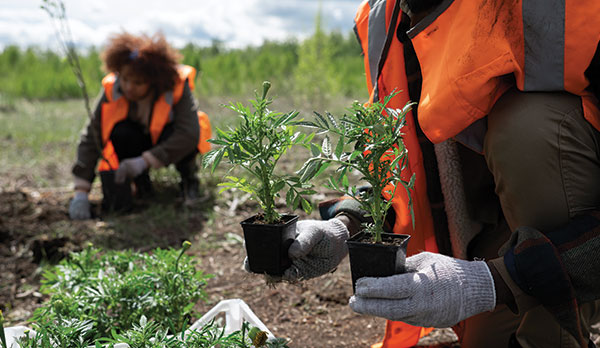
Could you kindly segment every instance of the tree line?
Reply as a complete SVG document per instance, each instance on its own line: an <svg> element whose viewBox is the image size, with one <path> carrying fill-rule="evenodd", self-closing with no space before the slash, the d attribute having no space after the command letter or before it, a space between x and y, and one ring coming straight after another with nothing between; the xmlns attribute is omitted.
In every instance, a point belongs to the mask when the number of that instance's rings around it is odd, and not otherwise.
<svg viewBox="0 0 600 348"><path fill-rule="evenodd" d="M260 46L235 49L226 49L221 41L213 41L211 46L205 47L189 44L180 49L184 64L193 65L198 71L196 94L206 96L244 96L258 87L264 79L277 83L278 94L293 97L299 101L305 100L321 104L330 97L343 96L360 99L365 98L366 92L363 63L360 47L353 33L343 34L338 32L324 33L318 21L313 35L304 40L291 39L279 42L267 41ZM81 96L81 91L66 60L55 52L34 47L22 48L7 45L0 54L0 96L7 98L52 99L76 98ZM100 50L95 47L80 53L81 69L92 98L100 91L101 80L105 73L101 70Z"/></svg>

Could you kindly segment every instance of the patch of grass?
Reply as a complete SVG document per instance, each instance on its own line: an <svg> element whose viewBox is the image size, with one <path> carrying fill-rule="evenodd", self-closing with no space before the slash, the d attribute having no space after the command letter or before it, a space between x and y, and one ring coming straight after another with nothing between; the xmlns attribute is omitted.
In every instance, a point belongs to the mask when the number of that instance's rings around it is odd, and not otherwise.
<svg viewBox="0 0 600 348"><path fill-rule="evenodd" d="M0 146L3 154L0 158L0 175L13 175L19 173L27 177L27 182L37 187L47 187L64 186L71 182L70 167L73 162L80 131L86 121L84 106L80 100L33 102L21 99L14 101L14 109L0 109Z"/></svg>
<svg viewBox="0 0 600 348"><path fill-rule="evenodd" d="M58 101L28 101L24 99L13 99L14 108L0 109L0 145L2 152L0 159L0 186L5 189L23 187L38 189L47 189L54 194L46 197L53 199L52 218L41 216L40 233L51 234L59 238L65 237L70 240L91 238L96 244L117 249L132 247L139 249L172 246L212 225L214 218L213 211L215 204L228 210L232 199L242 199L239 209L255 209L243 201L244 193L218 194L217 184L228 174L243 176L241 172L220 166L212 175L209 170L200 169L201 192L205 197L201 202L190 207L183 205L179 196L179 175L173 166L151 171L151 177L157 195L130 213L122 215L103 216L98 220L87 223L75 223L68 221L66 210L71 196L70 188L72 181L71 168L73 164L80 132L87 122L83 102L78 99ZM221 105L233 101L239 101L245 98L223 97L199 97L200 107L208 113L214 130L228 127L238 121L235 113ZM313 120L313 110L310 105L295 105L293 97L283 95L273 102L273 109L300 110L300 117L309 120ZM295 172L310 155L309 151L300 150L281 158L281 171ZM349 98L339 97L332 100L326 110L342 114L350 103ZM97 204L102 196L98 178L94 183L91 198ZM314 181L317 191L323 189L327 174ZM206 240L208 244L200 249L214 248L214 242ZM279 202L281 208L286 211L285 202ZM254 91L248 91L248 100L253 96ZM317 136L314 141L319 143L323 140ZM317 204L320 198L316 197L312 204ZM318 213L312 213L313 217L318 218ZM282 91L274 90L274 96ZM198 156L197 161L199 165L202 159ZM29 215L35 216L33 209Z"/></svg>

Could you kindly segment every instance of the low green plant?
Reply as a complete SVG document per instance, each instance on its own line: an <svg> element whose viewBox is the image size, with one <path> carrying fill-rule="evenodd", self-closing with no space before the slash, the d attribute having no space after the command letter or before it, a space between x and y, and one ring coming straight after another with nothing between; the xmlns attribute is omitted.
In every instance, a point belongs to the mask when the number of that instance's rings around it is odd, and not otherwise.
<svg viewBox="0 0 600 348"><path fill-rule="evenodd" d="M91 329L90 322L79 322L75 320L68 322L64 321L57 325L36 325L35 332L28 332L17 340L20 348L105 348L113 348L118 344L126 344L132 348L211 348L215 347L242 348L264 347L269 348L287 348L287 339L262 340L258 342L251 337L253 332L263 333L261 337L266 337L266 333L244 322L241 329L225 335L225 329L217 325L214 321L196 330L189 330L175 334L171 334L157 322L148 319L142 315L139 322L130 329L119 333L112 329L110 337L104 337L91 342L84 337Z"/></svg>
<svg viewBox="0 0 600 348"><path fill-rule="evenodd" d="M69 319L65 319L58 317L54 317L52 321L44 321L33 325L34 331L26 331L24 336L17 339L20 348L88 348L93 342L92 338L94 329L92 321L88 320Z"/></svg>
<svg viewBox="0 0 600 348"><path fill-rule="evenodd" d="M287 187L286 200L287 205L293 209L300 206L309 214L312 210L312 205L304 196L315 193L311 184L295 175L275 172L278 162L287 151L298 145L309 149L314 134L307 135L297 131L296 119L299 113L295 111L284 113L273 112L268 108L272 101L267 95L271 85L267 80L263 84L262 95L256 94L256 100L251 100L254 111L240 103L230 103L229 108L239 114L241 121L236 128L229 128L226 132L220 129L216 130L217 137L208 141L220 147L209 152L204 158L203 165L214 171L223 158L227 158L233 169L239 167L249 174L248 179L230 175L226 176L227 181L218 185L225 189L239 189L250 194L260 205L264 213L264 221L270 224L278 222L281 217L275 206L275 199L280 196L280 192Z"/></svg>
<svg viewBox="0 0 600 348"><path fill-rule="evenodd" d="M408 159L402 131L405 124L406 113L411 109L413 103L408 103L403 109L391 109L386 107L390 100L397 93L393 93L380 102L364 105L354 101L349 113L337 120L329 113L324 116L316 112L315 122L305 121L300 124L326 133L321 145L311 144L312 155L298 172L302 181L309 180L321 173L332 164L337 166L334 173L328 180L328 187L351 197L360 203L361 208L372 218L372 223L364 223L364 230L372 235L376 243L381 242L381 235L387 213L393 201L384 197L384 193L393 198L401 185L408 193L410 210L414 220L410 188L414 187L415 175L405 173ZM350 185L348 175L354 171L360 173L360 180L367 182L372 187L368 190L359 190L356 185ZM339 137L335 149L329 134L333 134Z"/></svg>
<svg viewBox="0 0 600 348"><path fill-rule="evenodd" d="M7 348L7 345L4 330L4 319L2 311L0 309L0 343L2 344L2 348Z"/></svg>
<svg viewBox="0 0 600 348"><path fill-rule="evenodd" d="M116 334L111 338L101 341L108 343L108 347L112 347L118 343L126 343L132 348L178 348L182 347L191 348L209 348L216 347L239 348L263 347L270 348L287 348L287 340L283 339L275 339L270 341L266 341L257 342L251 338L251 333L256 331L267 334L254 327L250 328L249 324L244 322L241 329L226 335L225 329L217 326L214 321L204 326L198 330L191 330L174 335L170 335L156 323L149 321L144 317L141 317L139 325L135 325L133 329L123 334Z"/></svg>
<svg viewBox="0 0 600 348"><path fill-rule="evenodd" d="M127 251L109 251L104 253L90 245L81 252L71 254L69 258L44 272L43 276L41 290L50 296L48 300L34 312L33 320L37 328L49 333L59 341L65 340L89 344L102 337L108 337L114 330L118 333L127 331L139 322L142 316L149 318L163 329L173 333L181 332L195 314L193 308L197 301L206 297L203 289L209 276L197 270L194 261L184 253L190 246L190 242L184 242L181 249L156 249L150 254ZM65 331L64 327L79 328L74 331Z"/></svg>

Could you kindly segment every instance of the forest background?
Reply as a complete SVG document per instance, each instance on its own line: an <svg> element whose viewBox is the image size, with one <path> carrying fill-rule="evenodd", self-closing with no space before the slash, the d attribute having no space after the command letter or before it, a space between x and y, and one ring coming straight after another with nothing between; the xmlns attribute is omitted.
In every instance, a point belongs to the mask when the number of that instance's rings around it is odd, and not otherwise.
<svg viewBox="0 0 600 348"><path fill-rule="evenodd" d="M310 102L315 107L324 107L333 99L339 97L360 99L366 97L366 88L361 50L354 33L324 32L317 16L314 34L301 42L293 38L285 41L265 41L261 46L232 49L225 48L224 41L213 40L212 46L202 47L191 44L179 48L184 58L182 63L195 67L199 71L196 94L199 99L218 96L226 96L234 98L247 96L265 80L273 81L275 93L282 97L292 97L295 102ZM4 107L10 106L19 98L40 100L77 98L81 97L81 90L66 60L57 52L36 47L22 48L12 45L4 48L0 54L0 104ZM100 89L100 82L105 73L101 67L100 48L92 47L80 52L81 68L90 93L94 97Z"/></svg>

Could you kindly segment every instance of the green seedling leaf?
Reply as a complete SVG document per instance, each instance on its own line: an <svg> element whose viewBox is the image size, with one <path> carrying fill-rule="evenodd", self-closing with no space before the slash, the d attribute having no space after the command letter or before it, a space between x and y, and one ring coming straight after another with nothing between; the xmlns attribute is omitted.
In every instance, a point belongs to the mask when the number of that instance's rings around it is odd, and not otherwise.
<svg viewBox="0 0 600 348"><path fill-rule="evenodd" d="M213 171L222 158L226 158L232 168L240 168L248 174L249 181L234 180L232 175L226 178L234 185L219 185L225 188L236 188L251 194L252 199L256 199L264 211L264 215L267 223L272 223L278 220L280 215L275 209L275 199L293 175L289 174L275 175L278 162L286 152L299 145L310 149L316 157L321 152L318 147L314 148L311 141L315 134L306 135L296 131L296 126L319 127L311 122L296 121L299 114L296 110L285 113L276 112L269 110L272 100L266 97L271 85L267 80L263 85L262 95L256 94L256 100L249 100L253 110L239 103L230 103L229 108L239 114L241 120L238 125L225 131L217 130L217 138L223 152L208 153L206 162L212 165ZM299 180L308 179L314 175L314 165L301 167ZM297 197L293 197L292 203L296 202ZM288 192L286 199L290 201Z"/></svg>
<svg viewBox="0 0 600 348"><path fill-rule="evenodd" d="M310 146L311 152L314 158L315 157L319 157L321 153L321 149L316 145L311 143Z"/></svg>
<svg viewBox="0 0 600 348"><path fill-rule="evenodd" d="M295 192L293 189L291 189L287 191L286 196L286 205L289 206L293 206L293 202L295 198L296 193Z"/></svg>
<svg viewBox="0 0 600 348"><path fill-rule="evenodd" d="M313 178L314 176L317 172L319 168L319 162L317 161L310 161L307 166L304 172L300 178L300 181L305 182Z"/></svg>
<svg viewBox="0 0 600 348"><path fill-rule="evenodd" d="M342 134L339 139L335 150L335 157L339 159L342 156L345 143L345 138Z"/></svg>
<svg viewBox="0 0 600 348"><path fill-rule="evenodd" d="M230 143L224 140L211 138L207 140L208 142L216 145L223 145L225 146L229 144Z"/></svg>
<svg viewBox="0 0 600 348"><path fill-rule="evenodd" d="M285 181L281 180L279 181L277 181L272 187L272 191L274 194L281 191L285 185Z"/></svg>
<svg viewBox="0 0 600 348"><path fill-rule="evenodd" d="M338 128L338 124L337 122L331 113L327 112L326 114L328 118L328 119L331 124L333 128Z"/></svg>
<svg viewBox="0 0 600 348"><path fill-rule="evenodd" d="M325 136L322 143L322 152L325 156L330 157L331 155L331 142L330 144L329 136Z"/></svg>
<svg viewBox="0 0 600 348"><path fill-rule="evenodd" d="M373 223L366 228L375 234L375 240L379 240L387 212L391 205L391 201L386 200L381 194L384 190L388 190L387 185L396 188L402 185L406 189L409 196L408 204L413 217L412 202L410 195L410 185L415 184L412 180L407 184L402 181L402 171L408 167L408 157L402 139L402 129L405 124L405 116L413 103L409 103L401 109L391 109L387 107L389 100L398 93L394 92L380 101L365 105L355 102L347 113L338 120L329 113L324 116L315 111L315 122L310 125L320 132L327 132L321 145L322 157L317 155L316 145L312 146L313 157L305 162L299 174L304 179L312 178L323 173L325 168L333 163L336 167L333 175L327 179L329 187L341 193L349 195L357 201L368 216L372 217ZM369 183L372 189L367 192L358 191L355 185L351 184L349 176L350 172L357 172L359 178ZM339 136L335 149L331 149L330 134L335 134ZM343 152L347 146L354 150ZM397 189L392 189L391 194L395 194ZM315 173L313 167L317 168Z"/></svg>
<svg viewBox="0 0 600 348"><path fill-rule="evenodd" d="M329 129L330 128L328 123L326 119L320 114L315 112L315 113L317 120L318 124L323 128L325 129Z"/></svg>
<svg viewBox="0 0 600 348"><path fill-rule="evenodd" d="M310 214L312 211L313 210L312 205L309 201L303 198L301 198L301 202L303 210L308 214Z"/></svg>

